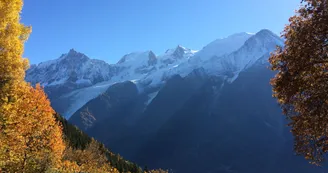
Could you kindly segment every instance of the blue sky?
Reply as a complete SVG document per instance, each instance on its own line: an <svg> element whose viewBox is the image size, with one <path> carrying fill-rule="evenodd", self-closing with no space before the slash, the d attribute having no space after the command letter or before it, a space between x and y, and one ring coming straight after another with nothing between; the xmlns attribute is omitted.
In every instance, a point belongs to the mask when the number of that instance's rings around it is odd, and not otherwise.
<svg viewBox="0 0 328 173"><path fill-rule="evenodd" d="M153 50L156 54L160 54L169 48L173 48L179 45L198 50L213 40L239 32L256 32L264 28L269 29L278 34L283 30L284 25L288 23L288 18L294 14L294 10L299 6L300 0L232 0L228 1L224 0L36 0L25 0L22 15L22 23L33 27L33 31L25 46L24 56L29 58L31 63L36 63L57 58L62 54L67 52L72 48L87 55L92 58L102 59L110 63L115 63L125 54L135 51Z"/></svg>

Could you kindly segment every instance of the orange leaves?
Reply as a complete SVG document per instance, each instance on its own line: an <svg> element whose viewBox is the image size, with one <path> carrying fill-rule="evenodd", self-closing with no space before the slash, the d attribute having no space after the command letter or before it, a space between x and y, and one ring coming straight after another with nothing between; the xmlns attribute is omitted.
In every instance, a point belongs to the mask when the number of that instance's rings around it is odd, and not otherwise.
<svg viewBox="0 0 328 173"><path fill-rule="evenodd" d="M279 72L271 82L273 89L273 94L281 105L284 113L290 121L288 125L292 127L292 132L295 138L295 150L297 154L304 155L306 159L311 160L312 163L318 164L322 162L324 158L323 155L327 152L328 144L328 138L327 134L328 130L328 94L327 73L328 51L325 45L328 39L328 0L304 0L305 6L301 6L296 15L290 18L290 24L286 26L283 35L286 39L284 48L271 55L269 60L272 66L272 70Z"/></svg>
<svg viewBox="0 0 328 173"><path fill-rule="evenodd" d="M62 163L65 165L61 168L65 168L67 170L75 169L80 171L83 172L90 172L88 173L97 172L118 172L116 169L111 167L105 155L105 153L101 152L99 143L98 143L94 140L91 141L91 142L85 150L79 150L81 149L74 150L68 147L65 151L64 160L66 160Z"/></svg>
<svg viewBox="0 0 328 173"><path fill-rule="evenodd" d="M3 122L4 129L1 138L4 142L3 154L6 155L6 160L2 161L6 164L2 166L8 169L15 169L12 171L22 171L31 169L35 171L43 169L47 169L51 167L55 167L59 165L65 146L62 140L62 132L60 127L53 116L54 112L50 105L50 103L45 94L39 85L35 89L25 82L20 83L16 83L13 86L16 90L14 102L7 104L7 110L1 110L6 120ZM16 167L13 165L21 165L21 167Z"/></svg>
<svg viewBox="0 0 328 173"><path fill-rule="evenodd" d="M24 43L32 29L20 23L20 14L23 4L22 0L0 0L0 172L22 172L26 173L39 172L65 172L69 173L74 172L107 172L118 173L117 169L111 167L109 162L99 143L92 141L85 150L74 150L69 147L66 148L63 142L62 130L61 126L54 117L55 113L51 107L50 102L39 84L34 87L24 81L25 71L28 67L28 61L22 58L24 47ZM94 118L90 112L86 109L85 115L86 119L92 122Z"/></svg>
<svg viewBox="0 0 328 173"><path fill-rule="evenodd" d="M22 0L0 0L0 20L1 18L0 25L0 62L1 60L0 67L0 82L4 82L10 80L24 80L24 76L27 64L26 60L22 59L24 41L27 39L29 34L31 30L30 28L26 27L20 23L20 14L22 7Z"/></svg>
<svg viewBox="0 0 328 173"><path fill-rule="evenodd" d="M51 108L50 103L41 87L38 84L35 89L24 81L25 70L28 68L28 61L22 58L24 47L24 42L27 38L32 28L26 27L20 23L20 14L23 4L22 0L0 0L0 93L0 171L9 172L43 172L51 167L55 167L59 165L65 147L62 140L62 133L59 125L55 120L54 115L54 110Z"/></svg>
<svg viewBox="0 0 328 173"><path fill-rule="evenodd" d="M158 170L151 170L150 173L168 173L168 171L160 169Z"/></svg>

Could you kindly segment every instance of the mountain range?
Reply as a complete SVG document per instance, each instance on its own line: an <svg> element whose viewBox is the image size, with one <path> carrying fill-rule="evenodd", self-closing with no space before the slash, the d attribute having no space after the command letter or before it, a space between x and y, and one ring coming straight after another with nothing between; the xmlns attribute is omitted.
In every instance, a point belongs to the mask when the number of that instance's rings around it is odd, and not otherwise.
<svg viewBox="0 0 328 173"><path fill-rule="evenodd" d="M71 50L57 59L34 65L26 72L26 80L33 84L40 83L44 86L55 110L61 114L67 119L91 136L102 142L113 151L119 153L128 159L136 162L141 165L146 164L152 168L166 168L174 172L221 172L251 173L258 172L272 173L297 172L302 173L322 171L310 165L302 158L294 155L292 150L293 146L292 138L286 126L287 122L281 114L279 106L272 97L271 88L269 81L275 74L268 69L268 58L277 46L284 46L283 40L269 30L265 29L254 34L243 32L213 41L198 51L186 48L180 45L159 55L151 51L135 52L125 55L115 64L108 64L104 61L92 59L81 53Z"/></svg>

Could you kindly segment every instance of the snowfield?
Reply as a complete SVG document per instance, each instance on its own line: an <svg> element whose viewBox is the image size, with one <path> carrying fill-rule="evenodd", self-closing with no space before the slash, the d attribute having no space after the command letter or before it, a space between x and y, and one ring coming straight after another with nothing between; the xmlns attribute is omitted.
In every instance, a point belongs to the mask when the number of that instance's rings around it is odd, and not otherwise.
<svg viewBox="0 0 328 173"><path fill-rule="evenodd" d="M116 83L127 81L133 81L136 85L141 93L145 87L157 87L163 84L169 78L174 75L178 74L182 77L186 76L194 70L202 68L206 74L210 75L223 76L228 82L232 82L238 78L239 73L251 67L257 62L266 63L270 53L275 50L276 46L283 46L283 40L269 30L264 29L255 34L244 32L235 34L212 42L199 51L186 48L180 45L173 49L169 49L163 54L156 56L152 51L138 52L131 53L124 56L115 64L108 64L103 61L88 58L87 56L72 49L67 54L63 54L59 59L44 62L37 65L32 65L27 72L26 81L33 83L40 82L44 87L72 84L83 87L75 90L60 97L60 99L69 99L71 102L64 115L68 120L72 114L89 101L105 91L110 86ZM146 104L150 103L157 93L155 92L149 95L149 100Z"/></svg>

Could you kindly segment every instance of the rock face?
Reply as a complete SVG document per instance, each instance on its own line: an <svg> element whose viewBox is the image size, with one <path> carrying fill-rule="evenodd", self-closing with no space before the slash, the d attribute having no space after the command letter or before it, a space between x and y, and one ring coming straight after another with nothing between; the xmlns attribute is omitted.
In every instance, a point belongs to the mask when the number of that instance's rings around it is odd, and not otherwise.
<svg viewBox="0 0 328 173"><path fill-rule="evenodd" d="M133 106L132 101L138 98L138 91L136 85L129 81L126 82L115 84L110 87L102 94L96 98L91 100L84 106L78 110L79 115L74 116L69 120L80 127L84 127L84 130L87 130L93 127L98 123L100 123L108 117L113 117L117 115L121 115L122 113L126 114L127 111L131 110Z"/></svg>

